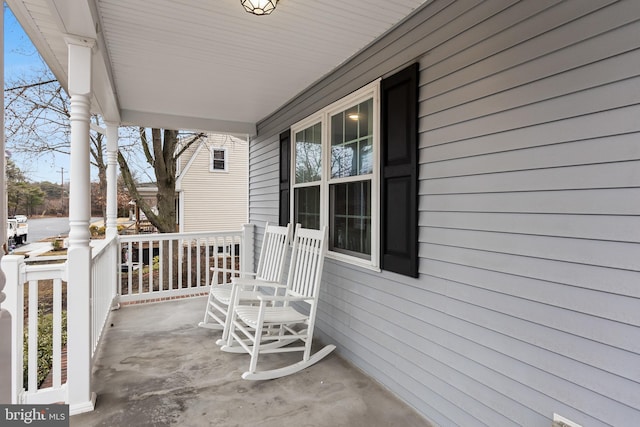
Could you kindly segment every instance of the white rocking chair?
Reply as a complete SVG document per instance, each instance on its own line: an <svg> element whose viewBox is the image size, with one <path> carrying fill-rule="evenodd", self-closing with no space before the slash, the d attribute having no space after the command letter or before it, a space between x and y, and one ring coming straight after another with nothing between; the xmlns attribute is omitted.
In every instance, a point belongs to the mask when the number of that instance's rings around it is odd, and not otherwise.
<svg viewBox="0 0 640 427"><path fill-rule="evenodd" d="M229 331L226 335L227 341L221 350L229 352L249 353L251 357L249 370L243 373L242 378L249 380L267 380L293 374L314 364L336 349L334 345L328 345L311 356L312 340L324 259L326 252L327 227L317 230L302 229L298 224L295 233L290 265L286 286L280 285L274 288L285 288L285 295L257 295L258 304L247 304L236 291L241 288L234 287L231 304L229 308ZM271 370L256 371L258 358L261 353L293 352L303 351L302 360L289 366ZM295 308L290 304L305 305L308 311ZM305 345L289 346L298 340ZM271 286L267 282L263 286Z"/></svg>
<svg viewBox="0 0 640 427"><path fill-rule="evenodd" d="M256 273L240 271L240 277L231 277L231 284L227 280L227 272L224 268L212 267L213 277L203 321L198 326L211 329L222 330L230 330L224 327L228 320L228 307L232 297L233 283L239 286L239 296L241 300L255 300L260 293L259 286L264 283L278 284L281 280L284 268L284 263L291 239L292 229L291 223L285 227L266 224ZM218 341L218 345L222 345L226 340L224 333L222 339ZM223 276L223 284L218 283L220 272Z"/></svg>

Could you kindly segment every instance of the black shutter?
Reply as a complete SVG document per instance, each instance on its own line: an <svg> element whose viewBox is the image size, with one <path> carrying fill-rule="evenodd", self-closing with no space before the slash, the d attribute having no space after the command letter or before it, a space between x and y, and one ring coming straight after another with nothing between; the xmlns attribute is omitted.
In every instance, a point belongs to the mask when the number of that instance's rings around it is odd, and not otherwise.
<svg viewBox="0 0 640 427"><path fill-rule="evenodd" d="M285 226L289 223L290 215L290 166L291 156L290 145L291 133L289 129L287 131L280 134L280 153L279 151L280 161L279 190L279 225Z"/></svg>
<svg viewBox="0 0 640 427"><path fill-rule="evenodd" d="M413 277L418 277L418 166L418 151L417 147L418 131L418 64L414 64L382 81L381 89L381 268L390 271Z"/></svg>

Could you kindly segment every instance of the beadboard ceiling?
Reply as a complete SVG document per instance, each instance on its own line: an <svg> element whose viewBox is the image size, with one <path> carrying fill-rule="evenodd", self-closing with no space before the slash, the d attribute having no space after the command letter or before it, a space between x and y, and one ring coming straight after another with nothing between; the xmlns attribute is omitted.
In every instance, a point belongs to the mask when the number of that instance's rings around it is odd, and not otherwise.
<svg viewBox="0 0 640 427"><path fill-rule="evenodd" d="M269 16L254 16L246 13L237 0L7 0L9 5L58 79L66 88L68 75L66 34L95 39L93 70L94 94L91 108L111 121L147 126L191 128L218 132L251 133L256 123L310 85L330 72L421 6L426 0L378 0L356 1L332 0L281 0L276 10Z"/></svg>

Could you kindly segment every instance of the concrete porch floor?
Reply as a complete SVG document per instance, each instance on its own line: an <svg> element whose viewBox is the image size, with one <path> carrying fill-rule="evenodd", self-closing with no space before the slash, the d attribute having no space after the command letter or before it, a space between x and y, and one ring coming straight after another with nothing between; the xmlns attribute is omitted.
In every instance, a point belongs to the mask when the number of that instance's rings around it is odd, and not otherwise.
<svg viewBox="0 0 640 427"><path fill-rule="evenodd" d="M93 388L98 394L95 411L70 417L70 426L243 426L430 426L421 416L367 376L334 353L313 366L294 375L269 381L244 381L240 376L248 367L249 355L224 353L214 343L222 333L198 327L206 302L205 296L155 304L126 306L112 313L99 349L94 369ZM286 358L300 358L300 352L286 355L268 355L259 361L259 367L281 366Z"/></svg>

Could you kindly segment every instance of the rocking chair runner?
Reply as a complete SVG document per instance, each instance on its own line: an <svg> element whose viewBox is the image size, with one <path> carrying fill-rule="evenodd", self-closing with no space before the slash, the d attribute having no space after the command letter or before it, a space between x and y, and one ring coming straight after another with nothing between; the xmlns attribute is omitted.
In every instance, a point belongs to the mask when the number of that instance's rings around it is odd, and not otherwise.
<svg viewBox="0 0 640 427"><path fill-rule="evenodd" d="M243 353L248 352L251 356L250 369L241 376L244 380L263 380L276 378L295 373L319 361L335 349L335 345L328 345L311 356L312 340L324 259L326 252L327 227L317 230L302 229L298 224L295 233L290 265L284 295L257 295L258 304L247 304L241 300L240 287L234 287L231 303L229 307L229 327L226 345L222 346L222 351ZM295 351L303 351L302 360L292 365L272 370L256 371L259 354ZM307 310L301 310L291 304L306 305ZM288 346L299 340L305 345ZM273 286L280 289L284 286ZM262 285L269 286L268 282Z"/></svg>
<svg viewBox="0 0 640 427"><path fill-rule="evenodd" d="M200 327L220 330L224 330L228 319L227 313L232 294L232 288L234 283L239 286L239 296L241 300L247 299L254 300L260 292L258 288L262 283L270 283L275 284L281 281L284 268L284 263L291 238L292 227L290 223L285 227L271 225L266 222L259 260L256 272L240 272L240 277L231 277L231 283L226 282L226 271L222 268L212 267L213 279L203 321L199 323ZM218 283L219 273L223 273L223 284ZM217 342L222 345L227 336L223 335L222 339Z"/></svg>

